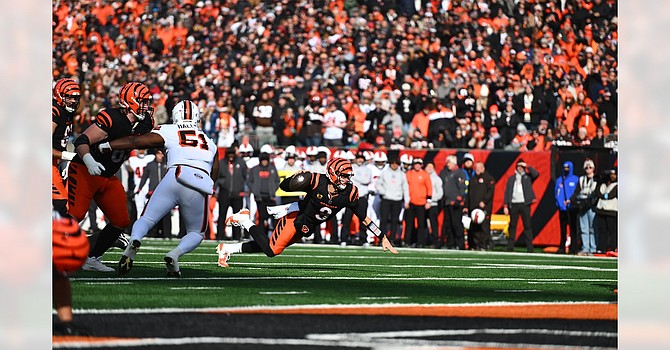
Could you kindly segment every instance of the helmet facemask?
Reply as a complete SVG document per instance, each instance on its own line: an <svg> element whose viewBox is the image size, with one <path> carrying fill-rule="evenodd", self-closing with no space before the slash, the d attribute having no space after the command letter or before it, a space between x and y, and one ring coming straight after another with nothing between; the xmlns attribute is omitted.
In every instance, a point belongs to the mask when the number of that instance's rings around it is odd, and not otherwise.
<svg viewBox="0 0 670 350"><path fill-rule="evenodd" d="M352 183L352 180L351 180L354 175L353 173L336 173L335 176L335 180L333 184L338 191L342 191L346 189L347 185Z"/></svg>
<svg viewBox="0 0 670 350"><path fill-rule="evenodd" d="M64 107L67 111L71 113L76 111L78 109L80 102L80 94L63 94L61 98L62 98L62 102Z"/></svg>

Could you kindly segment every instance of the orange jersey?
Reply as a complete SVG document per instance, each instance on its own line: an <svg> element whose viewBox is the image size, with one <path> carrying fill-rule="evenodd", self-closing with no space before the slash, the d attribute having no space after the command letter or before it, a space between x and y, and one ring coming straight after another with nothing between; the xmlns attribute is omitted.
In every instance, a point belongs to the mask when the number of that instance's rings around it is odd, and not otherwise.
<svg viewBox="0 0 670 350"><path fill-rule="evenodd" d="M409 188L410 198L410 203L414 205L425 205L427 202L429 197L432 197L432 183L430 179L430 175L426 171L422 169L417 171L413 169L407 171L406 176Z"/></svg>

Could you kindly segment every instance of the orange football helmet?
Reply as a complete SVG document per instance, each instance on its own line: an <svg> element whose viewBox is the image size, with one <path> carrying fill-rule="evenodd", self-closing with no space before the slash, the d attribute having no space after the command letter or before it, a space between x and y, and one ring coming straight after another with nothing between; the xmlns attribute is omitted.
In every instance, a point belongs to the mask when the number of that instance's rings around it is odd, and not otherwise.
<svg viewBox="0 0 670 350"><path fill-rule="evenodd" d="M52 96L58 105L64 108L71 113L77 110L79 106L81 94L81 90L79 84L74 80L70 78L64 78L58 80L53 88L53 92Z"/></svg>
<svg viewBox="0 0 670 350"><path fill-rule="evenodd" d="M345 189L347 185L351 183L351 179L354 175L352 166L351 161L343 158L331 158L326 165L327 177L336 188L341 191Z"/></svg>
<svg viewBox="0 0 670 350"><path fill-rule="evenodd" d="M151 118L153 114L152 100L152 96L147 86L141 83L134 82L130 82L123 85L119 92L119 103L120 107L128 110L140 120L144 120L146 118Z"/></svg>
<svg viewBox="0 0 670 350"><path fill-rule="evenodd" d="M52 221L52 255L53 265L57 272L66 276L80 269L86 260L89 252L89 241L86 235L80 228L77 221L71 218L61 218Z"/></svg>

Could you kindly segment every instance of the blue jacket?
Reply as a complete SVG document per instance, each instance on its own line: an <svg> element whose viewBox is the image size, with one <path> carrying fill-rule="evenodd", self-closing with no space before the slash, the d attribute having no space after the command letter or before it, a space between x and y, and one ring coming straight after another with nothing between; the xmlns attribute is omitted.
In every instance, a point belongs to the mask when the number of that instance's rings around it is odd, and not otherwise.
<svg viewBox="0 0 670 350"><path fill-rule="evenodd" d="M554 192L555 194L556 205L560 211L565 211L570 208L571 205L566 206L563 201L570 199L574 192L578 184L579 178L573 174L573 163L569 161L564 162L561 171L566 165L569 169L568 174L564 173L556 179L555 190Z"/></svg>

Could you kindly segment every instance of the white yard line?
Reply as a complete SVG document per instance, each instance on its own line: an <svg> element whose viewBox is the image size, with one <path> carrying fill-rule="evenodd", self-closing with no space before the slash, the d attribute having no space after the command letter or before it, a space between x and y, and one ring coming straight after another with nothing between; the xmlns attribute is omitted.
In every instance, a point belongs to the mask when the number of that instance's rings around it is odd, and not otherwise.
<svg viewBox="0 0 670 350"><path fill-rule="evenodd" d="M296 295L311 294L310 292L306 291L293 291L275 292L270 291L266 292L260 292L257 294L266 295Z"/></svg>
<svg viewBox="0 0 670 350"><path fill-rule="evenodd" d="M384 296L376 297L370 296L368 297L359 297L356 299L363 300L394 300L405 299L409 299L409 297L403 296Z"/></svg>
<svg viewBox="0 0 670 350"><path fill-rule="evenodd" d="M586 271L617 272L618 268L610 268L558 265L515 264L478 264L467 266L435 265L407 265L399 264L395 265L387 264L371 264L349 263L311 263L255 262L230 262L230 267L239 266L277 266L300 267L329 266L327 267L365 267L394 268L411 268L434 269L486 269L490 270L493 266L497 269L515 269L538 270L577 270ZM214 265L215 261L209 262L196 262L180 261L180 266L203 265ZM164 262L153 261L139 262L135 261L135 266L150 265L164 265ZM108 264L113 264L113 261L106 260L102 262Z"/></svg>
<svg viewBox="0 0 670 350"><path fill-rule="evenodd" d="M75 309L75 314L141 314L148 313L153 314L168 313L220 312L249 311L267 311L290 310L313 309L342 309L367 307L382 308L413 307L461 307L466 308L471 307L494 306L530 306L573 305L588 305L593 304L606 305L615 303L596 301L570 302L501 302L467 303L456 303L452 304L438 303L428 303L424 304L414 303L390 303L334 304L318 304L296 305L272 306L249 306L206 308L144 308L122 309Z"/></svg>
<svg viewBox="0 0 670 350"><path fill-rule="evenodd" d="M483 281L518 281L522 282L533 281L541 282L548 281L583 282L618 282L618 279L548 279L526 278L505 278L493 277L489 278L463 277L406 277L402 278L394 277L358 277L336 276L233 276L227 276L223 275L220 277L182 277L178 280L205 280L209 281L214 280L226 281L237 280L374 280L385 281L389 280L396 281L421 281L425 280L442 281L470 281L474 282ZM127 277L103 277L97 278L85 277L83 278L73 278L70 280L79 282L98 281L178 281L174 278L170 277L139 277L135 278Z"/></svg>
<svg viewBox="0 0 670 350"><path fill-rule="evenodd" d="M99 282L85 282L82 284L91 285L129 285L134 283L129 281L119 282L112 282L103 281Z"/></svg>
<svg viewBox="0 0 670 350"><path fill-rule="evenodd" d="M541 290L494 290L494 292L503 293L528 293L537 292L541 292Z"/></svg>

